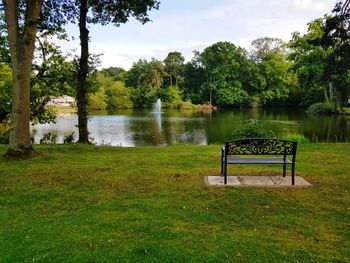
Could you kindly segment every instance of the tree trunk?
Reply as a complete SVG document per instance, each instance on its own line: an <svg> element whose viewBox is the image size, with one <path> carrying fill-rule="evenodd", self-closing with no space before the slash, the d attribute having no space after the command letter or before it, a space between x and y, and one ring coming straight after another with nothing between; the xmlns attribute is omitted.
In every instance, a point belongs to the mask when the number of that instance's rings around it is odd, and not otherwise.
<svg viewBox="0 0 350 263"><path fill-rule="evenodd" d="M38 21L42 4L42 0L28 0L26 5L25 24L21 32L19 24L18 1L8 0L3 0L5 11L5 17L7 25L9 44L10 44L11 62L13 75L12 96L11 126L10 137L10 147L7 153L8 156L21 156L30 155L32 151L32 147L30 137L30 83L33 57L35 46L35 40L37 28L37 21Z"/></svg>
<svg viewBox="0 0 350 263"><path fill-rule="evenodd" d="M333 83L331 82L329 82L329 85L330 99L332 103L332 104L336 106L336 109L338 113L343 114L344 112L342 105L342 101L340 93L338 90L339 89L334 88Z"/></svg>
<svg viewBox="0 0 350 263"><path fill-rule="evenodd" d="M78 142L81 143L89 143L89 134L87 124L88 124L87 115L87 87L88 65L88 61L89 53L88 46L89 36L89 32L86 26L87 15L88 9L87 4L87 0L80 0L80 11L79 26L80 34L81 52L81 56L79 62L78 79L77 90L77 94L78 120L79 137Z"/></svg>
<svg viewBox="0 0 350 263"><path fill-rule="evenodd" d="M329 94L330 100L333 104L334 100L334 93L333 84L330 80L329 85Z"/></svg>
<svg viewBox="0 0 350 263"><path fill-rule="evenodd" d="M326 103L331 103L330 99L328 95L328 91L325 85L324 88L324 94Z"/></svg>

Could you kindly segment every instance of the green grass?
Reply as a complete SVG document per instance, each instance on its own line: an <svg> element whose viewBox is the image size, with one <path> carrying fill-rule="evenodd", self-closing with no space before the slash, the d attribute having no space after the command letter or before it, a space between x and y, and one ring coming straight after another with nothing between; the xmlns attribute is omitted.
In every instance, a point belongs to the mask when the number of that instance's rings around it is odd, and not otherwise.
<svg viewBox="0 0 350 263"><path fill-rule="evenodd" d="M0 262L318 262L350 262L350 236L349 232L350 206L350 144L305 144L298 148L296 174L302 176L315 186L308 188L299 189L283 188L239 188L209 187L204 184L203 177L209 175L218 175L220 167L219 158L221 146L188 146L120 148L73 145L57 145L35 146L37 153L34 158L18 161L0 160ZM229 173L243 175L281 173L281 167L266 166L229 166ZM7 148L0 145L0 155L4 154Z"/></svg>

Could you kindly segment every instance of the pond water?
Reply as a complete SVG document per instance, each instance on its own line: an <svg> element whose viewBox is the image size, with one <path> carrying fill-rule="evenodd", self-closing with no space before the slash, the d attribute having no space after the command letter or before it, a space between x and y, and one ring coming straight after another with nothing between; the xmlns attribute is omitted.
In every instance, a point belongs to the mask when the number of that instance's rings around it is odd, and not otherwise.
<svg viewBox="0 0 350 263"><path fill-rule="evenodd" d="M128 146L167 145L179 143L185 143L202 145L213 144L221 144L225 141L232 139L232 131L239 121L252 119L263 120L278 127L285 132L302 134L312 142L350 142L350 116L327 116L317 117L307 115L304 110L298 110L289 108L283 109L278 109L241 109L221 110L210 113L204 113L189 111L163 110L161 113L150 110L120 110L112 113L100 112L89 116L88 128L93 142L99 145ZM57 143L62 143L64 136L73 132L77 135L77 116L73 114L59 115L56 124L38 124L31 128L36 130L35 143L38 143L44 134L50 132L58 135Z"/></svg>

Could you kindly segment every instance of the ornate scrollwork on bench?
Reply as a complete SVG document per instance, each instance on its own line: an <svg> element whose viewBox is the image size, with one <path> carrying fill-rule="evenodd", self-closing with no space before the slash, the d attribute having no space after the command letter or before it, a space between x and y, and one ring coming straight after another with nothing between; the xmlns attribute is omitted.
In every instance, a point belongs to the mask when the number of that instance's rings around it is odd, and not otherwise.
<svg viewBox="0 0 350 263"><path fill-rule="evenodd" d="M286 165L289 164L291 165L292 175L292 185L296 184L295 183L295 178L294 174L295 166L295 158L296 154L297 142L280 139L256 138L245 138L247 139L242 139L231 141L226 142L224 147L222 148L221 159L221 173L224 178L224 184L227 184L227 164L282 164L283 168L283 178L286 174ZM262 158L261 155L275 155L274 157L270 156L267 158ZM291 160L287 159L287 155L291 155ZM258 159L257 157L252 158L253 155L259 155ZM243 157L239 155L252 155L248 157L245 156ZM277 158L276 155L281 155Z"/></svg>
<svg viewBox="0 0 350 263"><path fill-rule="evenodd" d="M228 155L285 155L289 155L293 154L293 142L277 139L243 139L227 142L225 147Z"/></svg>

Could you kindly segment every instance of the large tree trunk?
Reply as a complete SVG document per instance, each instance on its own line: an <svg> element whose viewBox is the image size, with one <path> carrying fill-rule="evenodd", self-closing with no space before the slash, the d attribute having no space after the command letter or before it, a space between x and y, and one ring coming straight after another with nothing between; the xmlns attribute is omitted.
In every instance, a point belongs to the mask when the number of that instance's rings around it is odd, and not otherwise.
<svg viewBox="0 0 350 263"><path fill-rule="evenodd" d="M78 143L89 143L89 134L87 124L88 124L87 115L87 84L88 66L88 62L89 52L88 50L89 32L86 26L87 14L88 9L87 4L87 0L80 0L80 12L79 25L80 35L81 51L81 55L79 63L78 77L77 92L78 120L79 136Z"/></svg>
<svg viewBox="0 0 350 263"><path fill-rule="evenodd" d="M12 72L13 72L12 99L11 124L10 139L10 147L7 153L10 156L20 156L32 154L32 147L30 137L30 83L33 57L35 46L35 40L37 28L37 22L39 17L42 4L42 0L28 0L26 6L25 25L21 32L19 24L18 1L10 0L3 0L5 11L5 17L7 25L8 35L10 47Z"/></svg>

